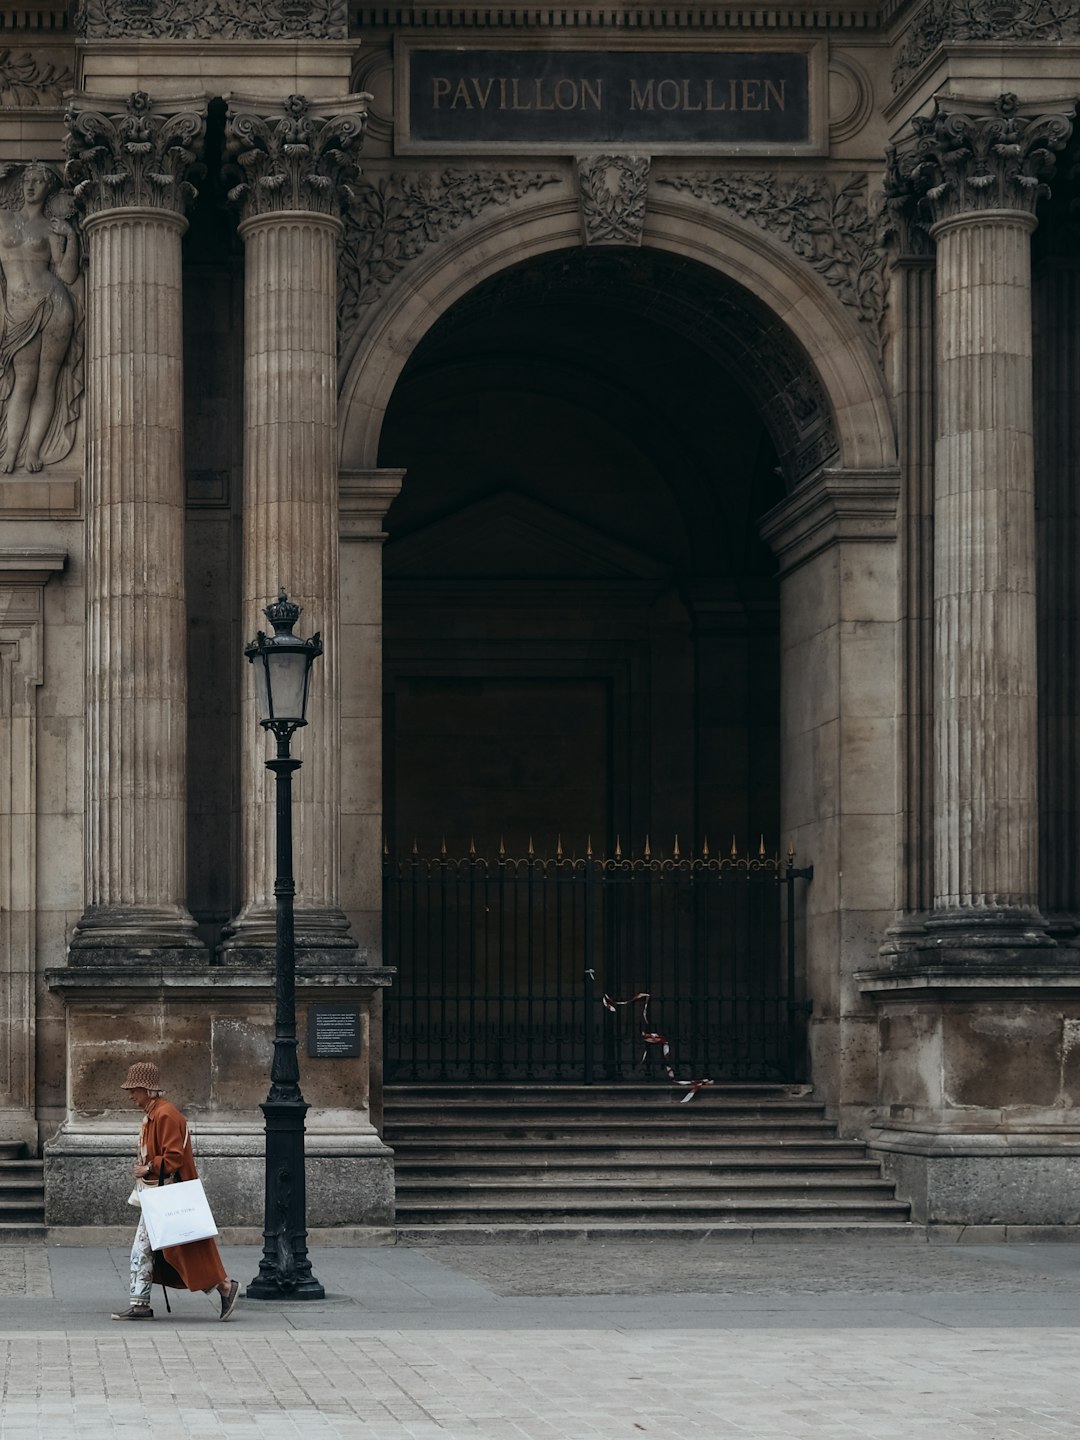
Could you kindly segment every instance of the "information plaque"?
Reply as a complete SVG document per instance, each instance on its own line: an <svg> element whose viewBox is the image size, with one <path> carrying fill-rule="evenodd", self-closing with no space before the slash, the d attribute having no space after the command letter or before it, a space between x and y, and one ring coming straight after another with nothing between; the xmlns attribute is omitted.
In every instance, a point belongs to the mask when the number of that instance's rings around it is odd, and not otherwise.
<svg viewBox="0 0 1080 1440"><path fill-rule="evenodd" d="M408 149L491 146L567 147L609 145L653 147L703 145L719 148L751 146L806 146L811 140L811 68L809 51L790 49L708 51L437 48L417 45L405 51L408 133L400 137Z"/></svg>
<svg viewBox="0 0 1080 1440"><path fill-rule="evenodd" d="M322 1005L311 1005L308 1010L307 1050L310 1058L355 1058L360 1056L360 1016L357 1008L346 1006Z"/></svg>

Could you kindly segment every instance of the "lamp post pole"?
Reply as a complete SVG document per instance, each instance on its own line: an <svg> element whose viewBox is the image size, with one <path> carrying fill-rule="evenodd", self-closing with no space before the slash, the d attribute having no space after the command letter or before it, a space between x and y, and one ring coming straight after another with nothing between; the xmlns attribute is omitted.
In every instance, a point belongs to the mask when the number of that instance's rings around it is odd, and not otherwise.
<svg viewBox="0 0 1080 1440"><path fill-rule="evenodd" d="M312 1273L307 1244L304 1138L307 1109L299 1084L295 998L294 879L292 849L292 777L302 764L289 753L292 734L304 723L309 665L322 650L318 635L304 642L290 633L301 610L283 594L265 612L276 628L273 638L261 634L245 652L253 663L261 662L260 682L261 724L276 736L276 755L265 763L276 779L276 873L274 889L276 908L275 1031L270 1090L261 1108L265 1118L265 1179L264 1246L258 1274L246 1287L247 1298L307 1300L324 1299L325 1290ZM279 685L287 681L284 698Z"/></svg>

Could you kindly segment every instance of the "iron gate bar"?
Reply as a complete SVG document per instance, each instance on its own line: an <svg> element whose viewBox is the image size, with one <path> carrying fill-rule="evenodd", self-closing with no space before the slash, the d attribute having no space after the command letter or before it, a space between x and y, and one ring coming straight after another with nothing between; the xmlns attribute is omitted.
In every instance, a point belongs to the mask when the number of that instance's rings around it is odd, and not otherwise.
<svg viewBox="0 0 1080 1440"><path fill-rule="evenodd" d="M803 1080L808 1002L799 992L797 941L797 882L809 882L814 870L759 850L757 856L711 856L706 844L699 855L656 856L647 845L640 857L626 856L618 843L613 857L566 855L559 840L554 857L538 857L530 840L527 856L512 860L501 845L493 863L470 847L467 857L420 856L417 846L403 862L384 855L384 955L398 969L399 983L387 997L386 1070L396 1080L584 1080L633 1078L640 1046L625 1023L606 1023L598 995L651 991L657 1027L671 1036L674 1066L718 1078Z"/></svg>

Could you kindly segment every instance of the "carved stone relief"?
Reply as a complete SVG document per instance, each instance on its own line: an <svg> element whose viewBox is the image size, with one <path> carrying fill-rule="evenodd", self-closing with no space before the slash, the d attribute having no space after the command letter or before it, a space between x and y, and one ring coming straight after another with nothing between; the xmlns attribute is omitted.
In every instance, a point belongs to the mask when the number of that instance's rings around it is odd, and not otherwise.
<svg viewBox="0 0 1080 1440"><path fill-rule="evenodd" d="M232 39L263 40L304 38L320 40L348 39L347 0L80 0L76 17L76 32L84 39Z"/></svg>
<svg viewBox="0 0 1080 1440"><path fill-rule="evenodd" d="M342 352L358 326L364 308L376 298L378 286L384 286L427 247L491 207L497 207L560 181L557 173L521 170L476 172L447 169L440 172L393 173L355 186L345 218L346 230L339 261L339 341Z"/></svg>
<svg viewBox="0 0 1080 1440"><path fill-rule="evenodd" d="M586 245L622 244L641 245L645 221L650 162L649 156L633 157L612 155L596 155L577 159L577 169L584 240Z"/></svg>
<svg viewBox="0 0 1080 1440"><path fill-rule="evenodd" d="M88 215L129 205L182 212L197 193L188 177L198 164L205 130L205 110L174 110L177 103L159 109L146 92L138 91L128 96L124 113L106 114L90 107L84 108L77 97L66 111L66 179L73 184L75 197Z"/></svg>
<svg viewBox="0 0 1080 1440"><path fill-rule="evenodd" d="M27 51L16 53L6 47L0 50L0 103L6 108L26 108L38 106L61 106L66 92L70 91L74 83L73 73L69 67L60 67Z"/></svg>
<svg viewBox="0 0 1080 1440"><path fill-rule="evenodd" d="M866 176L855 176L842 186L822 177L806 176L784 180L771 173L741 173L658 176L658 184L689 194L751 222L789 247L798 258L813 268L835 292L843 304L853 310L878 349L881 345L885 302L884 255L880 247L874 219L866 202Z"/></svg>
<svg viewBox="0 0 1080 1440"><path fill-rule="evenodd" d="M0 473L24 470L33 473L68 456L74 444L82 394L83 317L80 245L74 223L74 204L54 169L36 162L26 165L0 164Z"/></svg>
<svg viewBox="0 0 1080 1440"><path fill-rule="evenodd" d="M943 44L950 41L1035 41L1045 44L1080 37L1080 5L1063 0L1011 0L1010 4L998 0L929 0L913 23L894 61L891 80L894 92Z"/></svg>
<svg viewBox="0 0 1080 1440"><path fill-rule="evenodd" d="M351 193L348 185L360 174L356 157L362 142L367 112L368 95L352 96L348 113L314 114L305 95L292 94L280 106L277 114L263 115L244 108L231 111L226 125L227 175L237 181L229 191L229 200L241 207L244 217L283 211L305 211L336 216ZM261 102L236 100L237 105L257 105Z"/></svg>
<svg viewBox="0 0 1080 1440"><path fill-rule="evenodd" d="M1009 209L1034 212L1039 199L1050 193L1046 182L1056 167L1055 152L1063 150L1072 133L1072 114L1021 115L1018 97L1008 92L984 108L967 101L963 111L936 105L932 117L912 117L913 141L888 153L887 193L894 208L900 208L906 198L929 223L974 211Z"/></svg>

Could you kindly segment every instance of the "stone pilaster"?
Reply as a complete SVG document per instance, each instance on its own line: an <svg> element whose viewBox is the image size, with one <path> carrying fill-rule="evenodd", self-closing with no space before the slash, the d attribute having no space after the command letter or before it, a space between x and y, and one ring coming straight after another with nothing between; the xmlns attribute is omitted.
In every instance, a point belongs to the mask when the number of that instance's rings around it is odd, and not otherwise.
<svg viewBox="0 0 1080 1440"><path fill-rule="evenodd" d="M66 565L64 550L24 546L0 547L0 969L0 1139L26 1142L36 1151L38 1138L35 1049L39 894L37 880L39 798L38 787L38 690L44 679L45 584Z"/></svg>
<svg viewBox="0 0 1080 1440"><path fill-rule="evenodd" d="M360 147L367 97L350 97L330 114L295 95L268 117L274 102L234 100L226 130L231 174L238 180L229 193L242 212L240 229L245 245L245 435L242 610L246 633L256 633L263 605L283 588L304 607L303 632L321 631L326 651L312 672L307 725L293 744L302 762L294 807L297 942L311 960L355 947L340 900L340 619L339 615L336 316L336 255L343 224L338 214L342 189L357 171L350 155ZM274 806L251 680L246 676L241 731L245 738L242 771L243 906L226 935L225 952L235 959L274 947Z"/></svg>
<svg viewBox="0 0 1080 1440"><path fill-rule="evenodd" d="M938 109L931 118L914 121L918 138L907 167L914 191L921 196L937 249L936 319L937 325L934 575L934 835L933 912L927 924L938 945L962 958L966 947L1040 945L1047 937L1038 907L1037 694L1030 244L1037 200L1072 127L1065 114L1025 117L1014 96L1005 95L992 106Z"/></svg>
<svg viewBox="0 0 1080 1440"><path fill-rule="evenodd" d="M205 126L205 112L174 100L165 113L140 91L129 98L124 113L107 113L78 96L67 113L68 176L82 209L89 250L87 383L86 899L70 948L73 963L89 964L199 957L201 949L185 904L186 720L186 642L182 412L181 255L185 204L195 193L187 177L196 164Z"/></svg>
<svg viewBox="0 0 1080 1440"><path fill-rule="evenodd" d="M342 707L341 722L342 783L341 796L341 831L343 860L342 901L361 949L373 956L381 945L383 814L382 757L383 713L382 652L382 545L386 539L383 522L405 479L405 470L383 468L342 472L340 482Z"/></svg>

